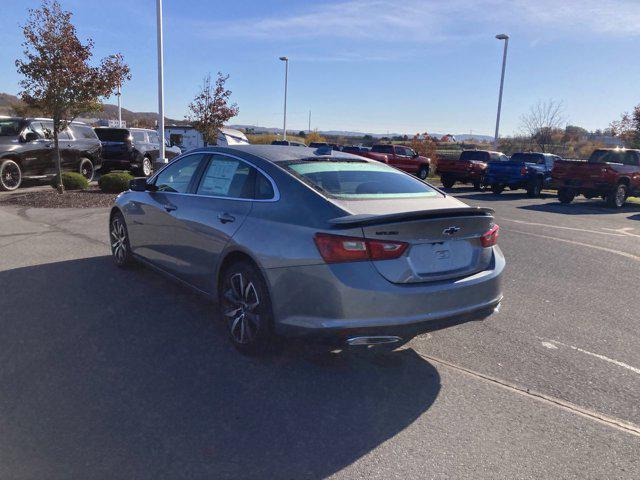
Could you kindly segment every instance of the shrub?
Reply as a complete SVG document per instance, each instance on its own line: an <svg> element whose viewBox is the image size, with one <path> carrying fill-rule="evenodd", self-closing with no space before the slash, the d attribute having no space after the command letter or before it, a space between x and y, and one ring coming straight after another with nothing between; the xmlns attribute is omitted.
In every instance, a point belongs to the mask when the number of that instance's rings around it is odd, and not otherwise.
<svg viewBox="0 0 640 480"><path fill-rule="evenodd" d="M103 175L99 178L98 183L101 190L106 193L119 193L129 189L129 183L134 177L127 172L119 172L115 173L111 173Z"/></svg>
<svg viewBox="0 0 640 480"><path fill-rule="evenodd" d="M88 181L84 176L79 173L75 172L62 172L62 184L66 190L86 190L89 185ZM56 190L59 184L59 179L58 174L51 179L50 185Z"/></svg>

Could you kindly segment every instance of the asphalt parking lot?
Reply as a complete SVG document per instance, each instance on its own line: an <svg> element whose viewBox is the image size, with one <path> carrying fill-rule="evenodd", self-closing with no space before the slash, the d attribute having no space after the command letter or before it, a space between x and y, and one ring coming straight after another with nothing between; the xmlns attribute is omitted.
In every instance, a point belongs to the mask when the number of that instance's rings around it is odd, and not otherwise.
<svg viewBox="0 0 640 480"><path fill-rule="evenodd" d="M205 478L298 479L341 478L640 478L640 298L637 285L640 257L640 204L614 212L595 199L561 206L552 195L533 200L516 191L497 196L460 187L453 192L467 203L495 208L502 233L500 243L508 262L502 312L484 322L465 324L416 338L401 350L384 354L356 351L333 353L297 346L267 359L245 358L234 351L217 322L214 306L143 267L122 271L111 264L107 241L107 209L51 210L0 206L0 444L0 479Z"/></svg>

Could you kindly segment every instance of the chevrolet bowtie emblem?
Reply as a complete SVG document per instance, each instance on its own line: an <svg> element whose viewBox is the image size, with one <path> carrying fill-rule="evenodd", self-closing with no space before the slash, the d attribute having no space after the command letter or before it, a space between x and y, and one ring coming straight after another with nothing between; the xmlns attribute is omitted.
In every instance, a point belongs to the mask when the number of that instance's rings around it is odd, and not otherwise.
<svg viewBox="0 0 640 480"><path fill-rule="evenodd" d="M443 230L443 235L447 236L451 236L458 232L461 228L457 226L452 226Z"/></svg>

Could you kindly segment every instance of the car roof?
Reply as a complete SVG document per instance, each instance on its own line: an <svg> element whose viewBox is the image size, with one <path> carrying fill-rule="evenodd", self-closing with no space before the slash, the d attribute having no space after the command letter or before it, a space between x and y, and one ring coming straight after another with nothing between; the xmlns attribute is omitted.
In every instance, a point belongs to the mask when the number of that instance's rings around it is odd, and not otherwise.
<svg viewBox="0 0 640 480"><path fill-rule="evenodd" d="M369 160L363 157L333 150L329 153L320 152L317 148L294 146L270 145L264 145L237 145L221 147L207 147L191 151L189 152L200 151L204 151L226 153L238 152L255 156L274 163L298 160L308 158L329 158L338 159L342 158L350 160L356 159L367 163Z"/></svg>
<svg viewBox="0 0 640 480"><path fill-rule="evenodd" d="M11 120L27 122L38 121L54 121L50 118L38 117L30 117L8 116L0 116L0 119L7 120ZM74 120L70 123L73 125L82 125L91 126L84 122Z"/></svg>

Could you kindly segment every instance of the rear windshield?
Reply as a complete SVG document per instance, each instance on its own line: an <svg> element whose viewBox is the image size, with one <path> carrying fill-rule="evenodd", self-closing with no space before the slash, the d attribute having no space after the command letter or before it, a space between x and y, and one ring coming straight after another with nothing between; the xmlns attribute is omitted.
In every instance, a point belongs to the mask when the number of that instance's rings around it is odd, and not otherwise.
<svg viewBox="0 0 640 480"><path fill-rule="evenodd" d="M354 161L324 161L320 160L306 161L298 161L286 162L283 166L303 181L318 190L330 196L347 199L382 198L424 197L436 196L437 192L432 188L416 178L383 164Z"/></svg>
<svg viewBox="0 0 640 480"><path fill-rule="evenodd" d="M619 163L631 165L638 165L638 160L636 152L623 150L595 150L589 158L588 163Z"/></svg>
<svg viewBox="0 0 640 480"><path fill-rule="evenodd" d="M19 134L21 129L22 123L20 120L10 119L0 119L0 136L14 136Z"/></svg>
<svg viewBox="0 0 640 480"><path fill-rule="evenodd" d="M374 145L371 150L372 152L381 153L393 153L393 146L391 145Z"/></svg>
<svg viewBox="0 0 640 480"><path fill-rule="evenodd" d="M544 156L540 154L532 153L514 153L511 157L511 161L519 162L536 163L544 163Z"/></svg>
<svg viewBox="0 0 640 480"><path fill-rule="evenodd" d="M362 151L360 147L354 146L346 146L341 150L344 152L360 152Z"/></svg>
<svg viewBox="0 0 640 480"><path fill-rule="evenodd" d="M129 132L124 129L109 129L97 128L95 130L96 134L101 141L124 142L129 136Z"/></svg>
<svg viewBox="0 0 640 480"><path fill-rule="evenodd" d="M486 161L490 158L488 152L480 151L463 151L460 156L460 160L469 161Z"/></svg>

